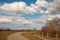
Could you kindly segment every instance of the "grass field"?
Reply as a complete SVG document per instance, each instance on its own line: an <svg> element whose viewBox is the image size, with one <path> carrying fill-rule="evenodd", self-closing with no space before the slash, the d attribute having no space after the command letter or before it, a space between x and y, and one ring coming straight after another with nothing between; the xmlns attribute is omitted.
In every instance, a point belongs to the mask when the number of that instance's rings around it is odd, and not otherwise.
<svg viewBox="0 0 60 40"><path fill-rule="evenodd" d="M28 31L24 31L23 30L19 31L0 31L0 40L7 40L7 37L12 34L16 33L21 32L21 35L30 40L57 40L57 39L53 39L41 37L40 35L36 35L38 34L37 31L30 31L32 30ZM58 40L59 40L60 39L58 39Z"/></svg>
<svg viewBox="0 0 60 40"><path fill-rule="evenodd" d="M11 34L18 32L16 31L0 31L0 40L8 40L6 38Z"/></svg>

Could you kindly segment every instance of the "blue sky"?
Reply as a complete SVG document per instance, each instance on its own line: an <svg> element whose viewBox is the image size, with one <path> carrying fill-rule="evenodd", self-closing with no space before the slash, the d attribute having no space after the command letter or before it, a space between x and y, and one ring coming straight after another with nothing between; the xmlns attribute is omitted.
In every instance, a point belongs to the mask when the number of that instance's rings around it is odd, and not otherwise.
<svg viewBox="0 0 60 40"><path fill-rule="evenodd" d="M48 2L53 2L53 0L45 0Z"/></svg>
<svg viewBox="0 0 60 40"><path fill-rule="evenodd" d="M30 3L35 3L37 1L35 0L0 0L1 5L3 3L8 3L17 2L21 1L26 3L28 5L32 4Z"/></svg>
<svg viewBox="0 0 60 40"><path fill-rule="evenodd" d="M21 16L29 19L34 19L38 18L44 14L32 14L34 15L29 14L25 14Z"/></svg>
<svg viewBox="0 0 60 40"><path fill-rule="evenodd" d="M53 0L46 0L45 1L43 0L43 1L39 1L39 0L0 0L0 18L1 20L0 20L0 24L1 26L4 26L3 28L5 28L5 27L7 28L10 25L12 26L10 27L11 29L13 28L13 29L19 29L19 28L21 29L24 28L24 29L27 29L28 28L28 29L30 28L33 29L33 28L40 29L46 24L47 21L50 17L56 16L56 15L60 15L59 13L60 13L60 10L56 9L56 7L60 7L60 6L57 6L58 5L57 3L58 3L58 1L55 1L55 2ZM5 24L2 24L5 23ZM6 26L3 25L6 25ZM52 4L52 3L54 3ZM17 5L19 5L17 6ZM39 26L37 27L37 26ZM25 27L27 27L25 28ZM56 3L56 4L55 3ZM57 11L56 11L57 10ZM7 26L7 27L6 27ZM15 27L14 26L15 26Z"/></svg>

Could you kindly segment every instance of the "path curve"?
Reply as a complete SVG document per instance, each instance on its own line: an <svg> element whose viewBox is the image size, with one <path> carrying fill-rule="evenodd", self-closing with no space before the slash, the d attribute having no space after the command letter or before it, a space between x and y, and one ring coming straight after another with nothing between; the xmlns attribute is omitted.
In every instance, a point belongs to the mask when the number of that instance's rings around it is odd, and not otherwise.
<svg viewBox="0 0 60 40"><path fill-rule="evenodd" d="M7 40L29 40L20 34L22 33L20 32L12 34L7 37Z"/></svg>

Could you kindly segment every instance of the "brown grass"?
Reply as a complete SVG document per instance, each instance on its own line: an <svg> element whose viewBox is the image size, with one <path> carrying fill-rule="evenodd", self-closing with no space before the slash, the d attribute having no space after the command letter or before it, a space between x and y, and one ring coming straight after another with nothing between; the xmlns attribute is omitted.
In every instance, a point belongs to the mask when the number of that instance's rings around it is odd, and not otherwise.
<svg viewBox="0 0 60 40"><path fill-rule="evenodd" d="M22 35L30 40L42 40L42 39L34 35L35 34L39 36L40 36L37 31L27 30L29 31L24 30L26 31L22 30L17 30L19 31L0 31L0 40L8 40L6 38L10 35L14 33L21 32L22 32L21 36ZM60 40L60 39L56 39L50 38L45 38L47 39L56 40Z"/></svg>
<svg viewBox="0 0 60 40"><path fill-rule="evenodd" d="M6 38L11 34L15 33L17 31L0 31L0 40L8 40Z"/></svg>
<svg viewBox="0 0 60 40"><path fill-rule="evenodd" d="M42 39L35 36L33 35L37 33L35 32L25 32L27 33L22 33L22 35L30 40L42 40Z"/></svg>
<svg viewBox="0 0 60 40"><path fill-rule="evenodd" d="M25 31L27 30L14 30L16 31L12 30L14 31L0 31L0 40L8 40L6 38L10 35L14 33L21 32L34 32L30 30Z"/></svg>

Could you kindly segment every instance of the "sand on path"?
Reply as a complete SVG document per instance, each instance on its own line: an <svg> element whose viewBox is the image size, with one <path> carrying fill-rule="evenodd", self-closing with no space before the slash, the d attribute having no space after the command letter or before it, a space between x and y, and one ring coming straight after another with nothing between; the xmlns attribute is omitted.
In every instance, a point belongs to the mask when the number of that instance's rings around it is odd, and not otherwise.
<svg viewBox="0 0 60 40"><path fill-rule="evenodd" d="M7 37L7 40L29 40L23 36L22 36L20 32L18 32L13 34L12 34Z"/></svg>

